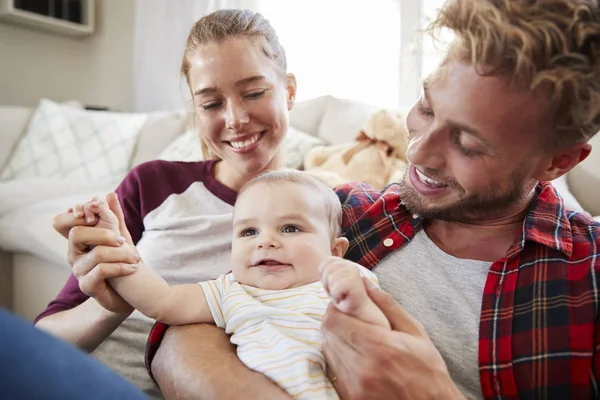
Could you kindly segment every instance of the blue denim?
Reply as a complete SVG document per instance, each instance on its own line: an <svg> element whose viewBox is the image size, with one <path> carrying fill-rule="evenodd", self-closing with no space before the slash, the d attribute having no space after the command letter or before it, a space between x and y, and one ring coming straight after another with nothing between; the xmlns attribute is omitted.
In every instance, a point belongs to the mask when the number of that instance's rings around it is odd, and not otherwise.
<svg viewBox="0 0 600 400"><path fill-rule="evenodd" d="M72 399L83 400L148 399L145 395L132 384L90 356L68 343L60 340L36 328L28 322L0 308L0 399L52 400L68 400Z"/></svg>

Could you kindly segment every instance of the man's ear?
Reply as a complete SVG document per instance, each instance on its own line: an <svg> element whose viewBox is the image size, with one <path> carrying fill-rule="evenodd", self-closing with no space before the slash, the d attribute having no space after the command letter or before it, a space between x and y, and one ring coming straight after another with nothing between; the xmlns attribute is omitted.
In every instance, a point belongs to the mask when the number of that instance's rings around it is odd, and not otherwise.
<svg viewBox="0 0 600 400"><path fill-rule="evenodd" d="M552 181L567 173L577 165L588 157L592 149L592 145L588 143L580 143L567 148L557 150L544 159L546 160L541 163L539 170L536 170L535 179L541 181Z"/></svg>
<svg viewBox="0 0 600 400"><path fill-rule="evenodd" d="M296 94L297 90L297 83L295 75L291 73L288 73L285 78L286 88L288 95L287 100L288 110L292 109L295 103Z"/></svg>
<svg viewBox="0 0 600 400"><path fill-rule="evenodd" d="M343 257L347 250L349 246L349 242L347 238L343 237L341 237L334 240L332 248L332 255L338 257Z"/></svg>

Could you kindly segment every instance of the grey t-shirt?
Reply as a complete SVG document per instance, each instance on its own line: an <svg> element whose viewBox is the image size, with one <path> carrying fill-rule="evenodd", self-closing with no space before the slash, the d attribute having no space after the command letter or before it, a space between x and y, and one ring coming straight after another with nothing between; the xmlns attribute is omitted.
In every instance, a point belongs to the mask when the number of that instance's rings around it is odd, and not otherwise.
<svg viewBox="0 0 600 400"><path fill-rule="evenodd" d="M483 290L491 263L473 260L460 259L447 254L437 247L422 229L416 235L411 242L388 256L373 269L383 290L390 293L397 299L404 309L423 324L427 332L444 359L454 382L468 399L483 399L480 383L478 360L479 323Z"/></svg>

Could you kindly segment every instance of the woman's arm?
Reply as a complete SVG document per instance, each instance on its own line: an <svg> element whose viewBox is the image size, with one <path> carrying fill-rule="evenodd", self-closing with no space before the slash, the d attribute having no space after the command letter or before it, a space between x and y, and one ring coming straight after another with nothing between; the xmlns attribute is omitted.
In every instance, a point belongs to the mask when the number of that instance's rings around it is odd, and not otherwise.
<svg viewBox="0 0 600 400"><path fill-rule="evenodd" d="M206 324L169 327L154 358L150 363L152 373L166 399L292 399L287 393L263 374L250 370L237 357L235 347L230 343L229 338L222 329Z"/></svg>
<svg viewBox="0 0 600 400"><path fill-rule="evenodd" d="M109 311L100 306L94 299L90 298L74 308L56 313L43 318L36 323L36 327L48 332L55 336L67 341L88 352L94 351L127 317L130 313L117 313Z"/></svg>

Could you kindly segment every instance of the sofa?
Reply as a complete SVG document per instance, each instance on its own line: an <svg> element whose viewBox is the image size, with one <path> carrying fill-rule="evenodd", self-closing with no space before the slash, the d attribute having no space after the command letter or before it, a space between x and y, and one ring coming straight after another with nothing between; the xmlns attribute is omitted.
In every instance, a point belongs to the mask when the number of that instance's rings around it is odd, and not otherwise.
<svg viewBox="0 0 600 400"><path fill-rule="evenodd" d="M66 259L67 241L51 229L52 217L75 204L112 191L128 170L143 162L154 159L190 161L202 159L202 155L189 113L184 110L149 113L116 113L86 110L76 102L58 103L43 98L35 109L20 107L0 107L0 305L32 321L59 292L71 271ZM371 114L381 107L329 96L298 102L290 114L290 132L284 144L286 167L301 168L304 154L314 146L324 144L337 144L353 140ZM584 162L568 174L555 182L568 207L600 217L600 135L592 140L598 149ZM71 153L56 154L60 140L70 141ZM107 133L117 131L123 135L110 139ZM70 132L71 138L63 138L65 130Z"/></svg>

